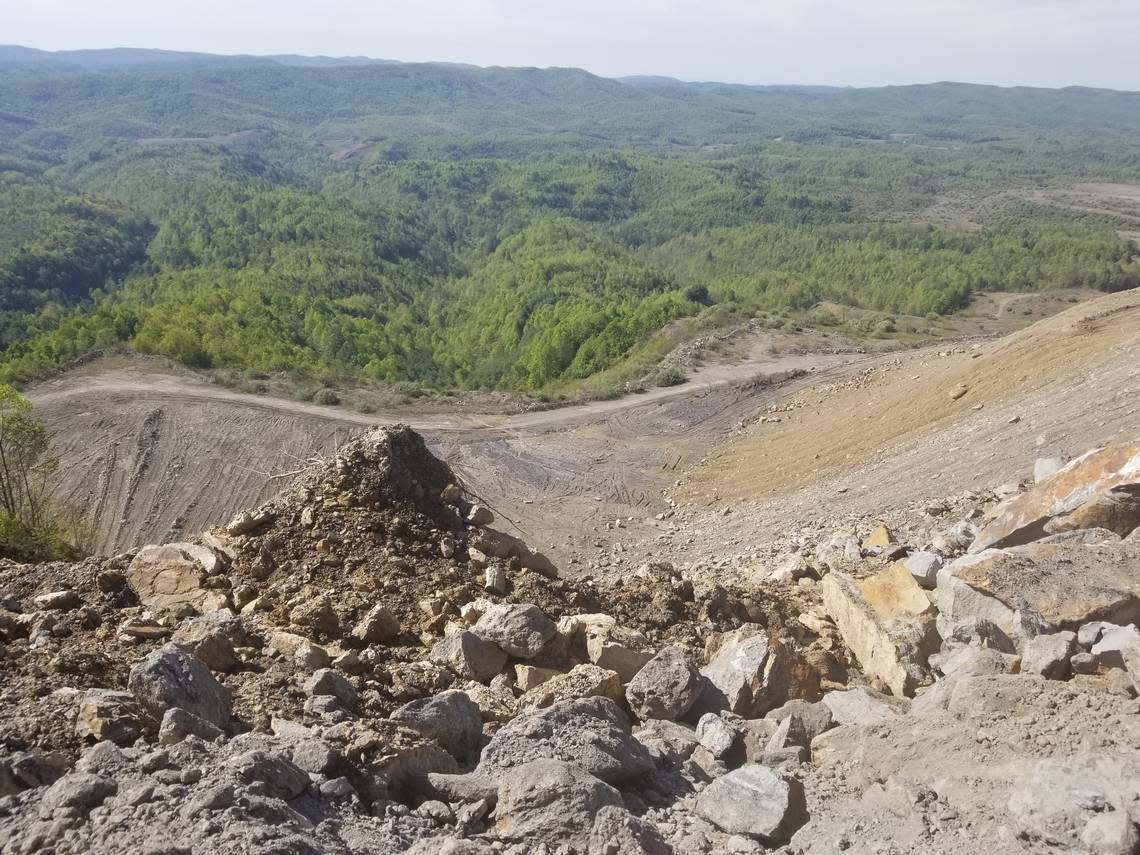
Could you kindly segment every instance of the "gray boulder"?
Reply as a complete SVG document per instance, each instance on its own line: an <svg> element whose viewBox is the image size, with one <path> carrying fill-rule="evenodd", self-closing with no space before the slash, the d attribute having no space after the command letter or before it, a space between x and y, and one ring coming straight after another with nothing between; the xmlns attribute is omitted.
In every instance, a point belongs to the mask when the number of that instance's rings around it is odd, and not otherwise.
<svg viewBox="0 0 1140 855"><path fill-rule="evenodd" d="M536 759L551 759L575 764L608 783L619 784L647 774L655 767L646 747L633 738L628 718L613 700L601 696L559 702L547 708L519 716L499 730L483 750L479 765L479 771L490 772L497 769L509 769Z"/></svg>
<svg viewBox="0 0 1140 855"><path fill-rule="evenodd" d="M435 741L458 761L467 762L474 759L482 743L482 717L478 706L464 691L448 690L437 695L410 702L392 713L391 720Z"/></svg>
<svg viewBox="0 0 1140 855"><path fill-rule="evenodd" d="M132 668L128 680L128 688L143 707L156 718L161 718L168 708L178 707L218 727L225 728L231 716L231 700L229 691L217 681L207 666L198 659L171 645L153 652Z"/></svg>
<svg viewBox="0 0 1140 855"><path fill-rule="evenodd" d="M937 553L920 551L914 552L902 559L901 563L923 589L932 590L936 587L938 571L943 567L943 557Z"/></svg>
<svg viewBox="0 0 1140 855"><path fill-rule="evenodd" d="M460 631L446 636L432 647L429 657L432 662L446 666L462 676L481 682L492 679L506 666L507 655L497 644L487 640L469 631Z"/></svg>
<svg viewBox="0 0 1140 855"><path fill-rule="evenodd" d="M730 635L724 642L712 661L702 669L703 687L699 698L689 714L694 717L707 713L727 710L747 718L756 717L788 700L772 644L766 632L759 629L745 628Z"/></svg>
<svg viewBox="0 0 1140 855"><path fill-rule="evenodd" d="M1134 625L1126 626L1108 626L1104 628L1099 640L1092 646L1091 651L1098 665L1102 667L1115 668L1125 668L1125 651L1134 648L1140 648L1140 633Z"/></svg>
<svg viewBox="0 0 1140 855"><path fill-rule="evenodd" d="M596 812L587 849L587 855L672 855L674 849L667 844L653 825L631 814L625 809L614 806L606 806Z"/></svg>
<svg viewBox="0 0 1140 855"><path fill-rule="evenodd" d="M147 715L131 693L107 689L89 689L80 697L76 720L76 735L83 739L97 741L108 740L122 746L131 745L149 727L153 727L153 720Z"/></svg>
<svg viewBox="0 0 1140 855"><path fill-rule="evenodd" d="M474 634L497 645L508 655L527 659L535 657L557 633L557 625L536 606L529 604L497 604L489 606L472 628Z"/></svg>
<svg viewBox="0 0 1140 855"><path fill-rule="evenodd" d="M739 731L733 727L720 715L713 713L707 713L699 720L696 730L696 736L701 745L716 759L722 759L729 753L738 742L740 735Z"/></svg>
<svg viewBox="0 0 1140 855"><path fill-rule="evenodd" d="M802 786L796 779L778 774L767 767L756 764L748 764L713 781L698 796L695 803L695 812L728 834L739 834L754 838L768 846L778 846L787 842L791 836L807 820L806 808Z"/></svg>
<svg viewBox="0 0 1140 855"><path fill-rule="evenodd" d="M702 681L699 673L683 650L677 647L666 647L658 653L637 672L626 688L626 698L632 711L641 719L677 719L685 715L696 701L702 691Z"/></svg>
<svg viewBox="0 0 1140 855"><path fill-rule="evenodd" d="M99 775L82 772L72 772L59 779L48 788L41 799L41 807L49 813L54 810L63 808L76 810L85 815L117 792L117 786L114 780Z"/></svg>
<svg viewBox="0 0 1140 855"><path fill-rule="evenodd" d="M256 749L244 753L232 759L228 763L240 780L247 784L258 782L264 785L273 797L289 800L298 796L306 790L310 782L308 775L290 761L273 752Z"/></svg>
<svg viewBox="0 0 1140 855"><path fill-rule="evenodd" d="M495 828L498 835L506 840L525 842L530 852L541 844L580 851L588 848L596 816L604 807L621 808L623 803L619 792L575 764L549 759L536 759L509 770L500 779L495 817Z"/></svg>
<svg viewBox="0 0 1140 855"><path fill-rule="evenodd" d="M788 732L789 740L794 739L800 734L805 741L798 741L794 743L809 749L812 740L835 726L835 719L829 707L822 702L811 703L800 700L793 700L766 715L765 719L780 725L789 718L794 721Z"/></svg>
<svg viewBox="0 0 1140 855"><path fill-rule="evenodd" d="M236 668L239 661L234 647L245 642L245 633L239 618L225 609L185 621L172 636L172 643L199 659L212 670L226 672Z"/></svg>
<svg viewBox="0 0 1140 855"><path fill-rule="evenodd" d="M167 710L163 717L158 734L158 742L163 745L171 745L180 742L189 736L194 736L209 742L213 742L224 735L221 729L199 717L192 714L181 708L175 707Z"/></svg>
<svg viewBox="0 0 1140 855"><path fill-rule="evenodd" d="M331 668L321 668L314 672L304 685L304 692L311 698L330 696L346 706L354 706L359 698L356 690L348 679L341 673Z"/></svg>
<svg viewBox="0 0 1140 855"><path fill-rule="evenodd" d="M1038 674L1049 679L1062 680L1068 679L1072 675L1070 659L1077 651L1076 636L1071 630L1038 636L1029 640L1023 645L1021 667L1021 672Z"/></svg>
<svg viewBox="0 0 1140 855"><path fill-rule="evenodd" d="M848 690L826 693L821 701L830 711L836 724L841 725L854 725L871 724L906 713L911 703L905 699L885 695L863 687L857 687Z"/></svg>

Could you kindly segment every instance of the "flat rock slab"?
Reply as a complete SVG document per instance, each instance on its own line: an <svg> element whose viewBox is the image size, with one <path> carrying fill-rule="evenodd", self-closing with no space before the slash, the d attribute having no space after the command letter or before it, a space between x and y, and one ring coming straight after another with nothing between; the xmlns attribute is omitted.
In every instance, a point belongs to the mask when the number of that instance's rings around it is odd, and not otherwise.
<svg viewBox="0 0 1140 855"><path fill-rule="evenodd" d="M1001 513L981 530L970 548L970 552L979 552L988 548L1024 545L1054 532L1091 528L1107 528L1124 537L1140 523L1140 501L1135 501L1140 493L1140 444L1125 444L1093 450L1072 461L1057 472L1047 477L1024 494L1012 500Z"/></svg>
<svg viewBox="0 0 1140 855"><path fill-rule="evenodd" d="M1023 607L1033 610L1055 628L1075 630L1093 619L1125 624L1140 621L1140 546L1129 543L1086 544L1070 542L1032 545L1004 550L992 550L954 562L940 572L937 595L941 618L956 621L972 617L986 617L1006 631L1012 632L1012 610ZM960 585L968 586L969 591L961 590Z"/></svg>

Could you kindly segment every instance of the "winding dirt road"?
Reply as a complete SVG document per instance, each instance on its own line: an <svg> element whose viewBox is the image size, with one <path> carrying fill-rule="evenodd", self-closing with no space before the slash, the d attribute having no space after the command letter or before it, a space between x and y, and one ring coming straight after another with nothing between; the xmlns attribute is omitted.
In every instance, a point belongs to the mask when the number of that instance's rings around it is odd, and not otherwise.
<svg viewBox="0 0 1140 855"><path fill-rule="evenodd" d="M64 473L58 497L92 528L91 547L111 553L144 543L179 538L221 521L279 489L285 477L314 455L331 453L347 436L371 425L407 422L422 432L437 453L449 460L466 483L498 511L502 522L565 564L590 551L606 522L655 514L663 508L661 491L771 394L770 379L825 370L859 358L851 354L773 355L771 338L756 336L745 359L699 367L687 383L612 400L514 415L413 415L394 411L372 414L235 392L194 377L158 370L147 360L120 364L92 363L35 385L26 394L52 434Z"/></svg>

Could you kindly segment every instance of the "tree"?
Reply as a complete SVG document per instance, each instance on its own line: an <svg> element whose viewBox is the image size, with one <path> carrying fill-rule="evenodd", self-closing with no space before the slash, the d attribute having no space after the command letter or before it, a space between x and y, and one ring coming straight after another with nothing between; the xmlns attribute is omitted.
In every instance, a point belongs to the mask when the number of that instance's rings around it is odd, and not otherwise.
<svg viewBox="0 0 1140 855"><path fill-rule="evenodd" d="M43 425L32 416L30 403L11 386L0 384L0 554L20 560L42 560L64 556L73 552L52 513L50 499L58 462L51 451L49 437Z"/></svg>

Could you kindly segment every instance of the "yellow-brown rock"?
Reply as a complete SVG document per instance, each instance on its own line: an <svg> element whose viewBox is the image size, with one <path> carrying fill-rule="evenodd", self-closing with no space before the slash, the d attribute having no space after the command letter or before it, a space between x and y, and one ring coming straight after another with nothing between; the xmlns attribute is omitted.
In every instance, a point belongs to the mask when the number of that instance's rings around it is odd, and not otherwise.
<svg viewBox="0 0 1140 855"><path fill-rule="evenodd" d="M1140 444L1134 443L1095 449L1076 459L1023 494L1010 501L999 514L980 531L970 548L972 554L986 549L1023 545L1053 533L1079 529L1105 528L1125 537L1140 524Z"/></svg>

